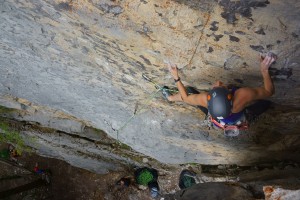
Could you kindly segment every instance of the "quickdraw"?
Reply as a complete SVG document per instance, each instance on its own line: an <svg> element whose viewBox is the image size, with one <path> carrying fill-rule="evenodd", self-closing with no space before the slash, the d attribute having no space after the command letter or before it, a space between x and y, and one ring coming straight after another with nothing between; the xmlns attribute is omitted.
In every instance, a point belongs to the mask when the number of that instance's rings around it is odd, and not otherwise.
<svg viewBox="0 0 300 200"><path fill-rule="evenodd" d="M151 100L164 88L150 78L144 74L142 74L142 77L147 81L155 86L156 90L157 91L152 92L147 99L145 104L139 109L136 108L136 109L132 116L129 118L127 120L119 129L115 129L115 130L117 134L117 140L119 140L119 134L131 121L136 115L140 114L142 110L143 110L149 105ZM172 92L176 92L178 90L171 89L167 89Z"/></svg>

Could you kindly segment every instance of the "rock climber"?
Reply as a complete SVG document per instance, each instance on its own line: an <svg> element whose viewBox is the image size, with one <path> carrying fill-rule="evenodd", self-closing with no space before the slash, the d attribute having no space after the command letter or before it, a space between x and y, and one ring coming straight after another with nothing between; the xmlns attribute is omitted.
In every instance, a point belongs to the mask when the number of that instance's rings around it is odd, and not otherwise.
<svg viewBox="0 0 300 200"><path fill-rule="evenodd" d="M44 180L46 184L50 184L51 183L51 179L52 173L50 169L40 169L38 165L38 163L36 163L34 169L34 171L37 175L41 175L42 180Z"/></svg>
<svg viewBox="0 0 300 200"><path fill-rule="evenodd" d="M224 85L221 81L217 81L213 86L213 89L207 92L194 92L194 94L188 94L187 90L181 81L178 71L177 65L173 64L169 64L169 70L175 82L179 92L175 94L171 94L167 87L162 90L163 95L167 100L172 101L182 101L191 105L199 106L201 110L207 114L207 110L210 115L212 122L217 126L224 129L228 125L236 125L240 123L240 119L243 115L243 113L246 107L254 103L256 100L265 99L273 95L275 90L271 78L269 74L269 66L278 58L274 53L268 52L265 57L261 57L260 70L263 77L264 85L261 87L249 88L251 87L233 88L231 89Z"/></svg>

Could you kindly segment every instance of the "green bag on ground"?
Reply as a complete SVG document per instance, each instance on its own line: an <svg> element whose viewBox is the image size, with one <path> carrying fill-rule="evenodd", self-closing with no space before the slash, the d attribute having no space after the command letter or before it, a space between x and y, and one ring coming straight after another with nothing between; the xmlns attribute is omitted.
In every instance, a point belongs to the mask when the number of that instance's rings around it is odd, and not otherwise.
<svg viewBox="0 0 300 200"><path fill-rule="evenodd" d="M182 190L183 189L193 186L195 183L196 185L196 174L194 172L187 170L183 170L180 175L179 180L179 186Z"/></svg>
<svg viewBox="0 0 300 200"><path fill-rule="evenodd" d="M146 167L142 168L139 168L139 169L135 171L135 179L137 184L147 186L148 184L149 183L157 180L158 175L157 170L148 168Z"/></svg>
<svg viewBox="0 0 300 200"><path fill-rule="evenodd" d="M5 150L1 150L0 153L0 158L5 159L9 159L10 157L10 153L8 149L3 149Z"/></svg>

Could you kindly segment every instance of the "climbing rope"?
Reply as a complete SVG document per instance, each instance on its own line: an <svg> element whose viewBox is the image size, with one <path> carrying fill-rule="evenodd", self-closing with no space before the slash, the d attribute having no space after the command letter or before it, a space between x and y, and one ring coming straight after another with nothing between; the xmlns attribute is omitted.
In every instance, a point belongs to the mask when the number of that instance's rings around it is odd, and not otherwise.
<svg viewBox="0 0 300 200"><path fill-rule="evenodd" d="M162 89L160 86L156 91L152 92L147 99L147 100L143 106L138 110L134 112L134 113L120 128L116 130L117 134L117 139L119 142L119 134L121 131L122 130L126 127L133 118L139 114L140 114L141 111L148 106L148 105L152 99L156 96L158 92L162 90Z"/></svg>
<svg viewBox="0 0 300 200"><path fill-rule="evenodd" d="M149 96L144 104L139 110L135 111L133 115L129 118L128 119L120 128L116 130L117 134L117 139L119 142L119 134L131 121L134 117L141 113L141 111L147 107L150 103L150 102L158 93L159 92L163 90L167 90L171 92L178 92L178 90L177 89L173 89L165 88L161 86L150 78L144 74L142 74L142 77L147 81L152 84L153 84L156 89L156 91L152 92Z"/></svg>

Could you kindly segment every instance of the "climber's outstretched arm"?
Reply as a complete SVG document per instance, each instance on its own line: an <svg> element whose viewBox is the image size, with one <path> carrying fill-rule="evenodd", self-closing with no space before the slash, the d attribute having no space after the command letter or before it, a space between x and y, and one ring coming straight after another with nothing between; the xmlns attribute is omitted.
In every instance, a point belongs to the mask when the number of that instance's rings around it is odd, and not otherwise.
<svg viewBox="0 0 300 200"><path fill-rule="evenodd" d="M233 112L238 112L248 105L252 103L254 101L260 99L265 99L273 95L275 91L273 83L269 74L268 70L271 64L275 61L276 57L267 55L261 62L260 66L261 70L261 73L263 77L264 85L263 87L251 88L247 87L238 89L235 93L234 98L234 107Z"/></svg>
<svg viewBox="0 0 300 200"><path fill-rule="evenodd" d="M189 96L184 86L179 77L178 73L178 69L176 65L172 65L168 67L170 71L172 76L173 76L174 80L180 80L176 82L177 87L179 91L178 93L172 96L169 96L168 99L170 101L182 101L191 105L199 105L207 108L207 92L203 92L199 94L190 94Z"/></svg>

